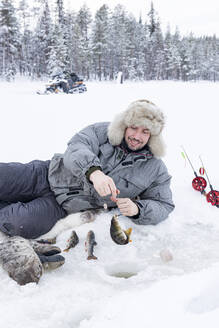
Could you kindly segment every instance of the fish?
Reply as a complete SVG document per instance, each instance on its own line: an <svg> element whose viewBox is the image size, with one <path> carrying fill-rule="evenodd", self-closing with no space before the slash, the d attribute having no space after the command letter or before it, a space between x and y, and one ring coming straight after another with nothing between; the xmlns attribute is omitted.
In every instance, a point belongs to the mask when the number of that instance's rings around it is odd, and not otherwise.
<svg viewBox="0 0 219 328"><path fill-rule="evenodd" d="M111 220L110 233L112 240L117 244L122 245L129 244L127 243L131 242L130 237L132 230L132 228L130 228L126 230L124 230L120 227L118 219L118 215L114 215Z"/></svg>
<svg viewBox="0 0 219 328"><path fill-rule="evenodd" d="M67 245L65 249L64 248L64 252L68 252L70 248L74 248L79 242L79 239L74 229L71 234L69 239L67 241Z"/></svg>
<svg viewBox="0 0 219 328"><path fill-rule="evenodd" d="M85 251L89 252L88 253L88 255L87 260L91 260L92 259L96 260L98 258L93 254L94 248L95 245L96 247L97 243L95 240L95 235L93 231L91 230L90 230L87 235L87 237L85 243Z"/></svg>

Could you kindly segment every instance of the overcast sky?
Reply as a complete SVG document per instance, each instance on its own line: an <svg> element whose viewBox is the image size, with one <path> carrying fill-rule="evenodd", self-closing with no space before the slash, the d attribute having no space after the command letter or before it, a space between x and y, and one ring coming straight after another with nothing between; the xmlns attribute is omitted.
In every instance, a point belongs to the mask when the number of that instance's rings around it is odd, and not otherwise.
<svg viewBox="0 0 219 328"><path fill-rule="evenodd" d="M185 35L189 34L192 30L196 36L203 35L211 35L215 34L219 37L219 0L172 0L153 0L154 6L157 11L160 18L163 30L165 30L169 22L171 28L171 32L175 32L175 27L178 26L181 33ZM141 12L143 18L149 12L151 0L75 0L65 0L64 3L71 6L76 12L85 2L92 11L94 13L101 5L106 4L112 9L119 3L125 6L128 11L133 13L138 18Z"/></svg>

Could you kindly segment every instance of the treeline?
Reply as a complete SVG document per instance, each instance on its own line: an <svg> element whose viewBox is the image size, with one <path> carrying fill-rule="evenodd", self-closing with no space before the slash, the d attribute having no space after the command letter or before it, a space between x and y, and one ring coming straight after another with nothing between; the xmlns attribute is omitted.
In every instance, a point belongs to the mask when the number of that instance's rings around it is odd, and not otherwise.
<svg viewBox="0 0 219 328"><path fill-rule="evenodd" d="M64 0L35 0L34 5L30 8L27 0L20 0L19 4L14 0L1 0L0 7L0 77L10 80L17 74L38 78L50 75L63 70L69 70L75 72L85 79L111 80L115 78L118 72L123 72L124 79L137 80L199 80L208 80L215 81L219 80L219 39L215 36L209 36L195 37L192 33L188 36L181 36L179 29L172 33L169 28L163 33L161 29L159 17L152 3L150 11L138 20L122 6L118 5L112 10L106 5L101 6L93 18L89 8L84 4L78 12L65 8Z"/></svg>

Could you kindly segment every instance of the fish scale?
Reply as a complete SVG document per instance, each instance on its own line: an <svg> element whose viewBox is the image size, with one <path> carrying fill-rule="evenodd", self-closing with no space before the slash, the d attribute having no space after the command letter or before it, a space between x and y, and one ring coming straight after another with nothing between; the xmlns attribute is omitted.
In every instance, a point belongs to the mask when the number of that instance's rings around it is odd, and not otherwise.
<svg viewBox="0 0 219 328"><path fill-rule="evenodd" d="M71 233L69 240L68 238L66 249L65 247L64 252L67 252L71 249L69 248L73 248L79 243L79 239L74 229Z"/></svg>
<svg viewBox="0 0 219 328"><path fill-rule="evenodd" d="M89 253L88 254L87 260L91 260L92 259L96 260L98 258L93 254L94 250L94 246L98 245L97 244L96 240L95 239L95 235L93 231L91 230L90 230L87 235L87 237L85 243L85 251Z"/></svg>
<svg viewBox="0 0 219 328"><path fill-rule="evenodd" d="M130 235L132 231L132 228L130 228L126 230L124 230L120 227L118 219L118 215L114 215L111 220L110 233L112 239L116 244L123 245L127 244L131 241L130 239Z"/></svg>

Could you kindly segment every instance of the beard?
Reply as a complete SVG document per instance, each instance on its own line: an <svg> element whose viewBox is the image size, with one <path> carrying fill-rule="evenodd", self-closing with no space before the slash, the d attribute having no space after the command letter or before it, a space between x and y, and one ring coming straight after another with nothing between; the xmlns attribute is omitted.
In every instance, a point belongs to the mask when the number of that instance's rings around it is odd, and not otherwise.
<svg viewBox="0 0 219 328"><path fill-rule="evenodd" d="M140 140L130 137L128 137L126 141L126 143L129 149L133 151L139 150L143 148L145 145Z"/></svg>

